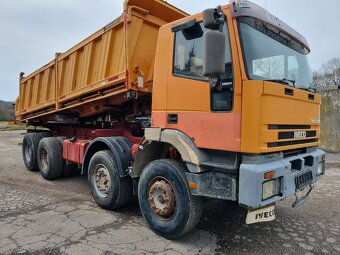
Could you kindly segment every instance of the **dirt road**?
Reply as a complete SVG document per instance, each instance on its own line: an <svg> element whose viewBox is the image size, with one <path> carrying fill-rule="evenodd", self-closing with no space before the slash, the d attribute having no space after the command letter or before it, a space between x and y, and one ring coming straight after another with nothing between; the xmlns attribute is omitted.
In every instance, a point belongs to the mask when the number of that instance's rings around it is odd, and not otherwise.
<svg viewBox="0 0 340 255"><path fill-rule="evenodd" d="M279 203L276 209L277 219L272 222L249 226L244 224L246 212L236 205L222 201L206 200L204 214L197 229L179 240L171 241L161 238L148 229L142 217L136 202L116 212L111 212L100 209L93 200L89 191L86 177L77 175L52 182L45 181L37 172L30 172L26 170L21 158L21 145L22 135L18 132L4 132L0 133L0 254L156 254L319 254L340 254L340 155L327 155L328 162L326 176L316 188L305 205L296 209L291 208L292 199Z"/></svg>

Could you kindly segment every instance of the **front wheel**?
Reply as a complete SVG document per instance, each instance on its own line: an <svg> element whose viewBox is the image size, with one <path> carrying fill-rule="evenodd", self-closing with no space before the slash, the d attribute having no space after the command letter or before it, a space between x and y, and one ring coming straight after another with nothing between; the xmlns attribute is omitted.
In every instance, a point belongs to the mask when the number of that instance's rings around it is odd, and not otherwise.
<svg viewBox="0 0 340 255"><path fill-rule="evenodd" d="M140 208L144 218L153 231L162 236L169 239L177 238L192 230L198 223L202 214L202 200L198 197L192 196L189 190L186 177L184 172L185 168L181 163L175 160L164 159L151 162L144 170L140 178L138 188L138 195Z"/></svg>

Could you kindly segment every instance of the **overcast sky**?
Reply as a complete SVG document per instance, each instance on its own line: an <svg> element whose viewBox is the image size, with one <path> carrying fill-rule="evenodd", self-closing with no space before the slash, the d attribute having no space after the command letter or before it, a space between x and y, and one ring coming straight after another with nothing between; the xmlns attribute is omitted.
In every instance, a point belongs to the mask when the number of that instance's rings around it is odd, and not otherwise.
<svg viewBox="0 0 340 255"><path fill-rule="evenodd" d="M18 80L20 72L30 73L53 59L55 52L63 52L116 18L122 12L123 0L0 0L0 100L14 101L18 94ZM257 4L267 8L270 12L294 28L306 37L312 50L309 58L312 70L318 70L322 63L334 57L340 57L340 0L253 0ZM220 4L224 4L230 1L214 0L169 0L167 1L189 13L196 13L210 7L214 7Z"/></svg>

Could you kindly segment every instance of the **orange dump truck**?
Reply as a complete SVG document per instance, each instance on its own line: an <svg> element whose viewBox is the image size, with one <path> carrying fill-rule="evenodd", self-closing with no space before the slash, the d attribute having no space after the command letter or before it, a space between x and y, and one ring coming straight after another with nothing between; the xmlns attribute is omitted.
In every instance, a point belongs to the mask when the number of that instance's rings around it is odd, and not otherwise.
<svg viewBox="0 0 340 255"><path fill-rule="evenodd" d="M65 53L58 53L53 61L28 76L20 75L20 94L16 103L16 120L32 125L46 127L48 131L31 131L25 135L22 149L25 165L30 171L38 170L46 180L53 180L78 167L87 175L93 198L103 208L112 210L127 204L133 195L138 196L141 211L149 226L157 233L167 238L176 238L193 229L201 218L203 197L235 201L248 210L246 222L250 224L275 219L275 203L295 194L294 207L303 203L324 171L325 153L318 148L320 134L319 95L312 89L312 77L307 58L310 49L305 38L293 29L260 7L248 1L232 0L229 5L219 6L191 16L161 0L127 0L121 16Z"/></svg>

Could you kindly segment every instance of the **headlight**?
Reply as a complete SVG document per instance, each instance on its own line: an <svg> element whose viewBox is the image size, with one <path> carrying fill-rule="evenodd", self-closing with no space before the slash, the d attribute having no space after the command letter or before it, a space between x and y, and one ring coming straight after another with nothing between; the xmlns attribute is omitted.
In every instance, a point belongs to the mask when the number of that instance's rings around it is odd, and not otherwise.
<svg viewBox="0 0 340 255"><path fill-rule="evenodd" d="M323 174L324 172L324 167L325 165L323 160L322 162L320 162L318 163L317 174L318 176Z"/></svg>
<svg viewBox="0 0 340 255"><path fill-rule="evenodd" d="M272 197L276 195L276 179L262 183L262 199L265 200Z"/></svg>

